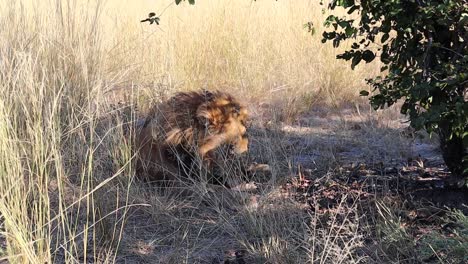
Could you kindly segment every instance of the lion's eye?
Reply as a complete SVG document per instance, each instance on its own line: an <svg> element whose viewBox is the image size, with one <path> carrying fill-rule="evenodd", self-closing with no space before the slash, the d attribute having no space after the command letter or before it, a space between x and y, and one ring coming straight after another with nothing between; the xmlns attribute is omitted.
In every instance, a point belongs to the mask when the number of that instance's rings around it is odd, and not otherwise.
<svg viewBox="0 0 468 264"><path fill-rule="evenodd" d="M233 106L232 113L233 113L237 115L241 114L240 113L240 107L236 106L234 108Z"/></svg>

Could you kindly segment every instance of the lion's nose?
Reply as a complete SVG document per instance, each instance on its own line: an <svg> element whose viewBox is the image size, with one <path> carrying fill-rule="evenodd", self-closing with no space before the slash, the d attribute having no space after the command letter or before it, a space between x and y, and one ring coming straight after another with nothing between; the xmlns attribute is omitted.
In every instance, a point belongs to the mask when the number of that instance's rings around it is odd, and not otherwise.
<svg viewBox="0 0 468 264"><path fill-rule="evenodd" d="M247 130L245 126L242 126L240 130L242 130L240 132L242 133L240 134L245 134Z"/></svg>
<svg viewBox="0 0 468 264"><path fill-rule="evenodd" d="M244 139L242 139L234 148L235 154L239 155L247 152L248 150L248 140Z"/></svg>
<svg viewBox="0 0 468 264"><path fill-rule="evenodd" d="M233 148L231 153L237 155L241 155L247 152L247 149L245 149Z"/></svg>

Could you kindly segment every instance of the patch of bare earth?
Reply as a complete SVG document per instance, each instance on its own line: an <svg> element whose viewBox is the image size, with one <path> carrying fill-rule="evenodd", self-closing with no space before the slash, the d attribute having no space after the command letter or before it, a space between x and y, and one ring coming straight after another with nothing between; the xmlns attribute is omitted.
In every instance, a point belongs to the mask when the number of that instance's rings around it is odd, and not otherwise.
<svg viewBox="0 0 468 264"><path fill-rule="evenodd" d="M383 242L388 234L382 231L382 222L390 213L399 219L416 246L419 237L431 230L441 229L440 224L450 208L460 209L466 213L467 190L449 189L445 180L449 174L445 168L434 140L410 130L406 121L393 109L377 113L354 106L334 110L317 108L296 118L296 122L286 124L277 119L274 112L254 113L254 122L250 131L251 146L248 161L256 170L251 171L248 183L240 184L229 190L224 188L196 183L187 187L193 194L183 196L169 190L164 190L136 181L129 191L130 203L147 205L131 207L126 217L124 230L116 261L120 263L303 263L307 261L317 263L348 263L415 260L423 259L408 252L398 252ZM226 161L226 171L233 171L229 177L238 177L232 162Z"/></svg>

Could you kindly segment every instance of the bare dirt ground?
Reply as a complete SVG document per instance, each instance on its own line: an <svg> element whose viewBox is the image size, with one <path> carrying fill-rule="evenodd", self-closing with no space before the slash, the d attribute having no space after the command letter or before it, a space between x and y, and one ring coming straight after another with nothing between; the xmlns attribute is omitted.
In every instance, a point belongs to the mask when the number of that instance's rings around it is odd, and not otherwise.
<svg viewBox="0 0 468 264"><path fill-rule="evenodd" d="M232 189L199 189L193 197L178 197L137 182L132 201L148 205L129 211L117 263L296 263L307 258L322 263L329 261L378 263L395 261L402 262L434 261L447 252L428 252L427 256L413 255L423 236L436 230L447 236L453 234L443 221L450 209L457 209L468 214L468 193L465 189L453 188L447 181L449 174L445 168L435 140L409 130L404 118L390 118L397 116L395 108L376 113L350 106L331 111L318 108L303 114L292 123L281 123L276 111L265 110L255 113L251 133L251 146L249 162L262 165L247 184L242 184ZM411 246L407 248L397 239L386 244L382 242L397 231L404 226L404 237ZM309 248L304 248L304 238L312 244ZM392 231L388 223L397 225ZM266 105L264 109L275 109Z"/></svg>

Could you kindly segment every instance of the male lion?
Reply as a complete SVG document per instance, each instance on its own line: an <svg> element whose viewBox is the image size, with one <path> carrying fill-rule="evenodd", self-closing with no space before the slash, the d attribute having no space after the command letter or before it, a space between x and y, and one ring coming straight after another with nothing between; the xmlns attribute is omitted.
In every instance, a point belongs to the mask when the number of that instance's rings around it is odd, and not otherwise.
<svg viewBox="0 0 468 264"><path fill-rule="evenodd" d="M188 177L195 174L199 174L203 171L210 173L216 165L216 155L215 151L223 146L228 146L236 155L248 151L248 139L246 133L247 110L230 94L218 91L201 91L197 92L180 92L166 102L156 105L150 112L143 125L136 133L136 145L138 152L137 165L137 173L144 176L148 181L177 181L179 176Z"/></svg>

